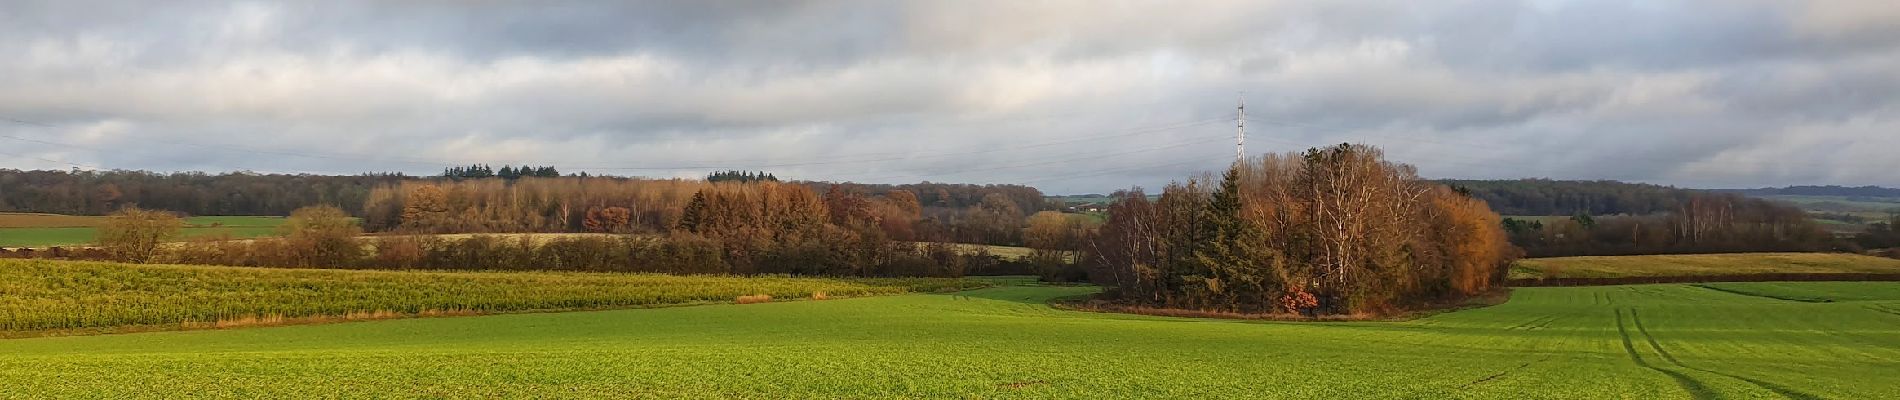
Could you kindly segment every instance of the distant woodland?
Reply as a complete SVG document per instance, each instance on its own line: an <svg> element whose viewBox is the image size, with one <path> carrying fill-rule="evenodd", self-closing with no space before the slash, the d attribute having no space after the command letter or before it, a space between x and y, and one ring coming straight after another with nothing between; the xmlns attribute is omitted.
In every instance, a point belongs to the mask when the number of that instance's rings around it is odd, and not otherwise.
<svg viewBox="0 0 1900 400"><path fill-rule="evenodd" d="M80 215L104 215L129 205L196 215L268 215L283 216L300 207L323 204L333 205L352 213L360 213L371 191L378 187L419 179L399 174L380 174L341 176L263 174L243 172L212 174L197 172L159 173L140 171L29 171L0 169L0 211L50 213Z"/></svg>
<svg viewBox="0 0 1900 400"><path fill-rule="evenodd" d="M193 215L287 215L300 207L329 204L362 219L370 232L485 233L522 232L666 232L674 228L694 194L711 185L777 181L776 177L764 172L720 172L705 180L559 175L553 167L492 167L476 165L452 168L435 177L376 174L349 176L291 175L243 173L158 173L139 171L27 171L0 169L0 211L105 215L128 205ZM1034 188L1017 185L978 185L937 183L861 185L820 182L789 182L820 194L833 190L880 199L899 191L916 202L919 223L898 234L906 240L922 237L974 243L1022 245L1021 228L1030 214L1055 208ZM624 212L626 222L588 225L589 217Z"/></svg>
<svg viewBox="0 0 1900 400"><path fill-rule="evenodd" d="M1850 187L1829 185L1831 186L1792 186L1780 188L1738 189L1725 189L1720 191L1737 193L1749 195L1780 195L1803 196L1833 196L1879 198L1900 198L1900 188L1888 188L1876 186L1868 186Z"/></svg>
<svg viewBox="0 0 1900 400"><path fill-rule="evenodd" d="M737 187L778 186L753 202L765 207L809 195L822 200L828 224L875 226L879 236L893 241L949 242L1038 247L1046 260L1077 258L1096 229L1061 218L1044 218L1046 234L1040 244L1033 231L1037 213L1059 211L1062 206L1030 186L925 183L890 185L798 181L778 182L778 177L764 171L723 171L701 179L646 179L561 173L552 166L468 166L445 169L442 175L425 177L390 174L335 176L238 173L157 173L138 171L28 171L0 169L0 211L103 215L128 206L192 215L285 215L306 206L329 205L358 220L364 230L374 233L463 233L582 232L666 234L694 230L698 220L725 218L714 214L741 209L725 203L707 203ZM1746 197L1734 191L1707 191L1609 181L1564 181L1530 179L1493 181L1451 180L1433 182L1482 203L1504 216L1497 225L1527 256L1607 255L1771 251L1854 251L1898 247L1889 218L1867 218L1868 228L1856 237L1837 237L1821 229L1810 214L1787 203ZM1796 195L1880 195L1894 189L1813 186L1751 190ZM1052 274L1079 277L1079 270L1057 268ZM1213 180L1203 180L1199 190L1210 190ZM1141 199L1152 204L1162 199L1151 196Z"/></svg>
<svg viewBox="0 0 1900 400"><path fill-rule="evenodd" d="M1609 181L1564 181L1541 179L1517 180L1441 180L1440 183L1466 191L1474 197L1485 201L1496 211L1504 215L1566 216L1581 213L1593 215L1647 215L1674 211L1699 192L1658 185Z"/></svg>

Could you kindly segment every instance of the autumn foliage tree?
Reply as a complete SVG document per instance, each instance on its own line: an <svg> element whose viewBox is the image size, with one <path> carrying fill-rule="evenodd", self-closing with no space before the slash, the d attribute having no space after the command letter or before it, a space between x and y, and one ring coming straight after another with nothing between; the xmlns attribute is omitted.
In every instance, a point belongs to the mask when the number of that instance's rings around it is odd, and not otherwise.
<svg viewBox="0 0 1900 400"><path fill-rule="evenodd" d="M1108 286L1121 300L1144 305L1226 311L1296 313L1376 313L1477 294L1491 289L1515 252L1505 239L1498 217L1483 202L1418 178L1410 166L1385 161L1377 149L1359 145L1341 145L1293 155L1270 155L1234 165L1219 178L1204 177L1169 186L1158 200L1150 201L1138 190L1119 194L1104 226L1091 242L1092 278Z"/></svg>
<svg viewBox="0 0 1900 400"><path fill-rule="evenodd" d="M401 217L401 226L413 229L435 225L448 218L449 207L445 192L439 187L435 185L421 185L409 190L403 202Z"/></svg>
<svg viewBox="0 0 1900 400"><path fill-rule="evenodd" d="M1029 217L1022 235L1025 245L1032 249L1028 259L1046 281L1078 281L1086 278L1086 272L1081 270L1076 263L1085 242L1099 224L1089 217L1078 214L1068 214L1052 211L1041 211Z"/></svg>
<svg viewBox="0 0 1900 400"><path fill-rule="evenodd" d="M109 256L116 260L131 262L144 262L156 255L161 244L179 237L184 222L172 213L131 207L126 207L106 217L106 222L97 228L97 243Z"/></svg>
<svg viewBox="0 0 1900 400"><path fill-rule="evenodd" d="M605 233L629 233L632 227L631 223L632 211L624 207L601 207L590 209L583 220L583 226L588 232Z"/></svg>
<svg viewBox="0 0 1900 400"><path fill-rule="evenodd" d="M290 257L289 266L306 267L334 267L351 265L364 256L364 247L358 238L362 231L356 220L337 207L322 205L301 208L294 211L279 228L285 242L284 256Z"/></svg>

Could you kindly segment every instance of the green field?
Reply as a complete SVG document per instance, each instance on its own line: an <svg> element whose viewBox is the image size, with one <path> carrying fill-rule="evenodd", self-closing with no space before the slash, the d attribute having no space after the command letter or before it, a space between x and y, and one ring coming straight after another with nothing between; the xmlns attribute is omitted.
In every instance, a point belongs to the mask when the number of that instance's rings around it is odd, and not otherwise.
<svg viewBox="0 0 1900 400"><path fill-rule="evenodd" d="M962 292L760 304L396 320L278 327L0 340L0 397L170 398L179 396L214 397L858 398L1721 398L1896 398L1900 391L1900 284L1892 283L1738 284L1729 291L1686 285L1657 285L1518 289L1509 303L1402 322L1299 323L1201 320L1063 311L1045 305L1052 298L1090 293L1091 287L1013 286ZM1774 297L1821 296L1833 302L1792 301Z"/></svg>
<svg viewBox="0 0 1900 400"><path fill-rule="evenodd" d="M1619 278L1630 277L1730 275L1772 273L1900 273L1900 260L1862 255L1835 253L1750 253L1742 254L1656 255L1626 256L1594 256L1519 259L1512 269L1510 278Z"/></svg>
<svg viewBox="0 0 1900 400"><path fill-rule="evenodd" d="M1887 220L1895 212L1900 212L1900 198L1882 198L1847 196L1767 195L1758 197L1791 203L1804 210L1814 213L1843 214L1859 217L1871 222ZM1866 227L1862 224L1823 219L1817 219L1824 227L1836 232L1861 232Z"/></svg>
<svg viewBox="0 0 1900 400"><path fill-rule="evenodd" d="M97 234L96 227L106 217L38 214L0 213L0 247L41 247L87 245L94 241ZM277 234L276 228L284 222L283 217L255 216L201 216L185 218L185 227L181 233L187 238L228 236L232 238L251 238L273 236Z"/></svg>
<svg viewBox="0 0 1900 400"><path fill-rule="evenodd" d="M1865 212L1872 216L1878 217L1890 210L1900 210L1900 198L1887 199L1844 196L1814 196L1792 195L1766 195L1757 197L1788 202L1816 211L1855 213Z"/></svg>

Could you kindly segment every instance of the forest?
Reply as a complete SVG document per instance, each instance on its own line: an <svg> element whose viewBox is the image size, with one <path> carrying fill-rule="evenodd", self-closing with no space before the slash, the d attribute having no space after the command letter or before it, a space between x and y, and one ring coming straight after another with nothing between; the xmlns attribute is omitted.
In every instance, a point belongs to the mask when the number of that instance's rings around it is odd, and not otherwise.
<svg viewBox="0 0 1900 400"><path fill-rule="evenodd" d="M369 232L444 233L578 232L662 233L673 229L692 196L714 180L658 179L575 175L559 176L555 167L502 167L499 171L484 165L448 168L441 177L420 177L397 174L369 174L346 176L258 174L245 172L210 174L198 172L160 173L141 171L29 171L0 169L0 211L102 216L128 206L193 215L286 215L301 207L329 204L361 219ZM931 183L903 184L860 184L800 181L791 183L822 194L834 187L872 197L904 192L919 204L916 224L893 230L901 241L927 239L1001 245L1023 245L1020 229L1028 215L1056 208L1036 189L1028 186ZM776 181L771 173L729 171L712 174L722 182ZM410 221L401 220L405 213L420 213Z"/></svg>
<svg viewBox="0 0 1900 400"><path fill-rule="evenodd" d="M1516 254L1501 228L1500 219L1483 201L1418 177L1411 166L1384 161L1381 150L1361 145L1342 145L1295 154L1270 155L1234 165L1220 177L1204 176L1167 186L1154 202L1139 188L1120 192L1090 249L1090 274L1117 301L1143 306L1241 312L1320 314L1373 314L1481 294L1502 283L1504 270Z"/></svg>
<svg viewBox="0 0 1900 400"><path fill-rule="evenodd" d="M1807 212L1786 204L1732 194L1697 192L1686 195L1686 200L1661 213L1642 215L1594 216L1580 212L1568 218L1541 220L1506 218L1504 225L1512 240L1531 257L1555 257L1560 256L1812 251L1849 250L1850 242L1837 240L1811 219Z"/></svg>
<svg viewBox="0 0 1900 400"><path fill-rule="evenodd" d="M0 169L0 211L49 213L79 215L104 215L129 205L196 215L266 215L283 216L298 208L322 204L334 205L354 214L360 212L371 191L380 186L418 179L397 173L342 176L263 174L244 172L213 174L198 172L157 173L144 171L28 170Z"/></svg>
<svg viewBox="0 0 1900 400"><path fill-rule="evenodd" d="M1593 215L1645 215L1674 211L1698 191L1659 185L1613 181L1569 181L1542 179L1520 179L1516 180L1441 180L1437 182L1469 192L1471 196L1484 201L1502 215L1564 216L1582 213Z"/></svg>

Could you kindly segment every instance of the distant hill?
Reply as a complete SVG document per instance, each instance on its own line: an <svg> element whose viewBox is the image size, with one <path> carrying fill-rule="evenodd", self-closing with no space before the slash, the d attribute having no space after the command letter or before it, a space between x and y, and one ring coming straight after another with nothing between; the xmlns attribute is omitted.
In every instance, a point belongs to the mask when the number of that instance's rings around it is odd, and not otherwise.
<svg viewBox="0 0 1900 400"><path fill-rule="evenodd" d="M1581 212L1597 215L1646 215L1669 212L1700 191L1660 185L1603 180L1595 181L1580 181L1537 179L1518 179L1514 180L1441 180L1437 182L1467 191L1473 196L1486 201L1497 212L1504 215L1571 215Z"/></svg>
<svg viewBox="0 0 1900 400"><path fill-rule="evenodd" d="M1729 192L1753 196L1820 196L1882 198L1900 198L1900 188L1891 188L1876 186L1864 186L1852 187L1832 185L1823 186L1804 185L1775 188L1739 189L1717 189L1711 191Z"/></svg>

